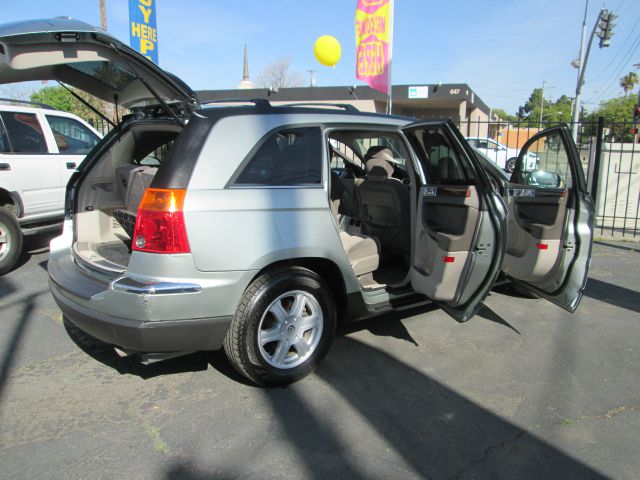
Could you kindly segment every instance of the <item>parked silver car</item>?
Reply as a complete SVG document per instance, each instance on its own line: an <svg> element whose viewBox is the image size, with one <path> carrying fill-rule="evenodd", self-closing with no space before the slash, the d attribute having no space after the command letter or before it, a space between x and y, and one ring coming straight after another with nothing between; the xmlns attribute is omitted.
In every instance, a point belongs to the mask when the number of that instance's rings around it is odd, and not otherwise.
<svg viewBox="0 0 640 480"><path fill-rule="evenodd" d="M593 205L586 188L576 148L564 126L547 130L526 144L509 184L492 182L466 141L450 121L416 121L410 118L358 112L352 107L271 106L265 99L238 105L201 107L187 86L104 32L77 21L58 19L0 26L0 81L5 82L55 77L110 102L114 99L132 111L88 156L68 184L64 234L52 241L48 267L52 294L66 317L82 330L125 351L151 359L222 348L238 371L260 385L291 383L311 371L328 350L338 321L352 320L434 300L460 322L475 314L501 271L519 285L573 312L585 287L592 240ZM540 175L522 168L522 156L534 146L555 185L534 183Z"/></svg>

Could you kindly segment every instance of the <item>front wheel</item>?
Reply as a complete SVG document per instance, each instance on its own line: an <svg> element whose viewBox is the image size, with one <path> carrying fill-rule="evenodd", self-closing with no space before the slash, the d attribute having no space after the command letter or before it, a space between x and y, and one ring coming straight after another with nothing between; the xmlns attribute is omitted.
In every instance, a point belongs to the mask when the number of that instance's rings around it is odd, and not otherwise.
<svg viewBox="0 0 640 480"><path fill-rule="evenodd" d="M229 360L238 371L252 381L263 386L289 384L309 374L327 353L335 332L336 320L336 308L332 292L320 277L312 271L301 267L290 267L265 273L252 282L243 295L224 342L224 349Z"/></svg>
<svg viewBox="0 0 640 480"><path fill-rule="evenodd" d="M22 250L23 239L21 229L15 216L10 211L3 207L0 207L0 276L12 270L18 261Z"/></svg>

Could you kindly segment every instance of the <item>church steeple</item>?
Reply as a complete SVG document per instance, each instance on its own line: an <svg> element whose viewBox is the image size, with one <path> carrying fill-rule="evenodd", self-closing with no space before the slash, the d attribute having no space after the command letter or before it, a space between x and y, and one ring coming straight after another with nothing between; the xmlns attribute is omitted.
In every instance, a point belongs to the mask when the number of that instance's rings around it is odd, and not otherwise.
<svg viewBox="0 0 640 480"><path fill-rule="evenodd" d="M237 88L240 89L250 89L254 88L253 84L249 78L248 53L247 44L245 42L244 49L244 55L243 76L242 80Z"/></svg>

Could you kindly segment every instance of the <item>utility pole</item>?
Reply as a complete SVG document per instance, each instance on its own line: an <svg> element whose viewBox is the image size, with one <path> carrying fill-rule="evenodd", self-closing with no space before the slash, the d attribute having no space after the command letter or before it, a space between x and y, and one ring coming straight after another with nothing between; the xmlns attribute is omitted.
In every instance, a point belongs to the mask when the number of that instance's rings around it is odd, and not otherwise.
<svg viewBox="0 0 640 480"><path fill-rule="evenodd" d="M546 81L543 81L542 84L541 104L540 112L539 125L539 130L543 129L542 128L542 124L544 105L544 92Z"/></svg>
<svg viewBox="0 0 640 480"><path fill-rule="evenodd" d="M589 1L585 0L585 9L582 27L581 42L578 64L578 76L576 90L576 95L573 104L572 121L571 126L572 136L575 143L577 140L577 134L578 128L577 124L578 120L578 115L580 103L580 98L582 78L584 70L585 57L584 52L585 45L586 29L588 6Z"/></svg>
<svg viewBox="0 0 640 480"><path fill-rule="evenodd" d="M316 70L308 69L309 70L305 70L309 73L310 77L310 87L315 87L316 85L314 74L316 73Z"/></svg>
<svg viewBox="0 0 640 480"><path fill-rule="evenodd" d="M101 28L105 31L107 31L107 26L106 5L106 0L99 0L100 17L101 23Z"/></svg>
<svg viewBox="0 0 640 480"><path fill-rule="evenodd" d="M611 37L613 34L612 30L614 25L613 21L617 16L605 9L601 9L588 41L586 52L584 52L584 48L586 29L586 24L588 5L588 0L586 0L585 11L581 43L577 85L576 86L576 94L573 105L572 122L571 126L573 139L577 142L579 114L580 110L580 97L585 73L593 39L596 34L597 29L600 28L600 32L596 35L600 38L599 47L604 48L609 46Z"/></svg>

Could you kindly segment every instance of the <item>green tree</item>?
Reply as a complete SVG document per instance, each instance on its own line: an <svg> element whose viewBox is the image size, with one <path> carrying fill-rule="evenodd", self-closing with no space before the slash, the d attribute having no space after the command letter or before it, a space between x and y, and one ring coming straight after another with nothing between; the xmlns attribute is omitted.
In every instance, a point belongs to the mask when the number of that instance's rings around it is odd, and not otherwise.
<svg viewBox="0 0 640 480"><path fill-rule="evenodd" d="M497 108L492 110L493 115L494 117L498 117L500 120L504 120L510 122L515 122L519 120L517 116L509 114L504 110L502 109Z"/></svg>
<svg viewBox="0 0 640 480"><path fill-rule="evenodd" d="M629 73L622 77L619 83L625 94L627 94L632 91L635 85L639 82L639 78L637 73L633 72L629 72Z"/></svg>
<svg viewBox="0 0 640 480"><path fill-rule="evenodd" d="M634 108L637 101L637 95L630 94L610 99L601 102L599 108L587 116L584 121L585 125L595 125L599 117L603 117L609 132L608 141L633 141L633 135L630 131L634 122L633 117Z"/></svg>
<svg viewBox="0 0 640 480"><path fill-rule="evenodd" d="M52 86L45 87L31 94L31 101L45 104L59 110L72 113L86 120L94 121L100 118L97 114L72 95L71 95L63 86ZM84 92L74 89L74 93L78 94L83 99L108 118L112 118L112 112L109 112L103 101Z"/></svg>
<svg viewBox="0 0 640 480"><path fill-rule="evenodd" d="M572 100L564 94L554 102L553 101L542 98L542 88L535 88L528 99L525 104L519 107L517 116L520 121L528 121L534 124L540 121L541 107L542 109L542 122L551 122L553 123L570 121Z"/></svg>

